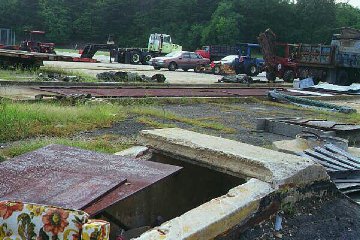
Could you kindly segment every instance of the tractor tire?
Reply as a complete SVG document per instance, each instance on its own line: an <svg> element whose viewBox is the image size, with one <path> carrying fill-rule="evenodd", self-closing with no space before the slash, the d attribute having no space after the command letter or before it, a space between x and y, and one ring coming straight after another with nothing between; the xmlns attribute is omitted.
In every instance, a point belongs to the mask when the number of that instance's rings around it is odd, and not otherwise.
<svg viewBox="0 0 360 240"><path fill-rule="evenodd" d="M251 64L247 69L246 74L249 76L257 76L258 74L258 69L256 65L255 64Z"/></svg>
<svg viewBox="0 0 360 240"><path fill-rule="evenodd" d="M292 83L294 81L295 77L295 72L292 70L286 70L283 77L283 80L286 82Z"/></svg>
<svg viewBox="0 0 360 240"><path fill-rule="evenodd" d="M160 70L162 68L160 67L154 66L155 71L156 70Z"/></svg>
<svg viewBox="0 0 360 240"><path fill-rule="evenodd" d="M336 83L334 84L342 86L347 86L351 85L351 82L353 81L350 80L348 72L344 70L342 70L337 74Z"/></svg>
<svg viewBox="0 0 360 240"><path fill-rule="evenodd" d="M168 67L169 71L175 71L178 67L176 63L177 62L171 62Z"/></svg>
<svg viewBox="0 0 360 240"><path fill-rule="evenodd" d="M216 75L221 75L222 73L221 67L218 65L216 65L213 70L213 73Z"/></svg>
<svg viewBox="0 0 360 240"><path fill-rule="evenodd" d="M275 82L276 78L276 76L274 72L268 72L267 70L266 75L266 77L268 81Z"/></svg>
<svg viewBox="0 0 360 240"><path fill-rule="evenodd" d="M199 65L194 68L194 72L199 73L201 73L203 71L204 67L203 65Z"/></svg>
<svg viewBox="0 0 360 240"><path fill-rule="evenodd" d="M148 63L151 59L152 57L152 55L148 53L149 54L145 54L143 58L142 63L144 65L148 65Z"/></svg>
<svg viewBox="0 0 360 240"><path fill-rule="evenodd" d="M140 53L135 51L136 52L132 52L130 56L130 63L133 64L139 64L141 59L141 57Z"/></svg>

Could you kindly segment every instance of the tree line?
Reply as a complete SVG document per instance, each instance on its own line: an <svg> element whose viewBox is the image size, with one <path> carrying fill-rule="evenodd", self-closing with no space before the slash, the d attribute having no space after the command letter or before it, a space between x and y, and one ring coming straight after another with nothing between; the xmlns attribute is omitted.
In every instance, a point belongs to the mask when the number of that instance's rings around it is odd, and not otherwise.
<svg viewBox="0 0 360 240"><path fill-rule="evenodd" d="M150 33L166 33L171 35L174 42L181 45L186 49L193 50L203 45L214 44L234 44L242 42L256 42L258 34L268 28L272 28L280 40L286 42L329 43L332 35L340 27L354 27L360 29L360 10L345 3L337 3L333 0L206 0L75 0L2 0L2 6L0 10L0 27L15 29L18 39L24 37L24 30L43 30L47 32L46 39L60 45L69 45L89 43L105 43L109 34L113 35L117 44L122 47L145 47Z"/></svg>

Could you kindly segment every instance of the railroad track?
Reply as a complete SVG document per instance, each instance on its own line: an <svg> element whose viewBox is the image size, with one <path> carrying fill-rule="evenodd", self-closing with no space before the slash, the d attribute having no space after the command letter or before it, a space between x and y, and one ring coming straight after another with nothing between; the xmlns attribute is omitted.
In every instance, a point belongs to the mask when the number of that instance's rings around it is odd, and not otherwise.
<svg viewBox="0 0 360 240"><path fill-rule="evenodd" d="M173 87L163 88L125 87L127 88L119 87L37 87L33 89L44 91L44 95L49 94L54 94L59 96L80 95L90 95L96 98L126 98L133 97L131 98L154 97L237 97L260 96L266 96L269 90L275 89L268 87L253 88L249 87L220 87L222 88L216 87ZM300 95L298 94L290 93L284 88L277 88L277 90L293 95Z"/></svg>

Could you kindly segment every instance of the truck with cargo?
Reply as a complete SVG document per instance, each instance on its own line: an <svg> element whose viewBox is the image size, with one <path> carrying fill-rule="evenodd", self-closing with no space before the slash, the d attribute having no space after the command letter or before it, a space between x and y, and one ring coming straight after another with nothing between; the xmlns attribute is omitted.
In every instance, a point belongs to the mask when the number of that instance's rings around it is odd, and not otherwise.
<svg viewBox="0 0 360 240"><path fill-rule="evenodd" d="M182 46L172 43L172 39L170 35L154 33L150 35L147 48L139 48L135 47L127 48L121 48L116 46L110 35L107 44L89 44L85 46L83 50L80 58L87 59L91 59L95 55L97 51L102 50L106 50L110 51L111 57L115 59L115 62L129 64L147 64L151 58L165 55L172 52L178 51L182 51Z"/></svg>
<svg viewBox="0 0 360 240"><path fill-rule="evenodd" d="M275 80L276 76L284 79L290 81L296 78L304 79L310 77L316 82L322 81L338 85L348 85L360 81L360 31L352 28L342 28L339 34L334 34L330 45L318 44L295 44L277 43L275 34L269 29L260 35L258 39L264 54L265 64L265 68L267 72L267 76L269 80ZM279 53L279 48L281 51L283 54Z"/></svg>

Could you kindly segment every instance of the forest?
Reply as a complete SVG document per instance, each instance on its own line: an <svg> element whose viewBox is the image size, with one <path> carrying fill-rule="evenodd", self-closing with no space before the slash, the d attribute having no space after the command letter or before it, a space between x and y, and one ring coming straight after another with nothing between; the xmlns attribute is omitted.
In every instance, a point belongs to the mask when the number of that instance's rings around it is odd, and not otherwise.
<svg viewBox="0 0 360 240"><path fill-rule="evenodd" d="M46 40L54 42L58 45L69 46L87 43L105 43L109 34L114 35L116 44L122 47L145 47L150 33L166 33L172 36L173 42L181 45L189 51L204 45L213 44L234 44L242 42L256 42L258 34L268 28L272 29L283 42L328 43L331 39L332 33L336 32L340 27L352 27L360 29L360 10L345 3L338 3L334 0L195 0L54 0L1 0L2 4L0 11L0 27L15 29L19 41L24 35L24 30L43 30L47 32Z"/></svg>

